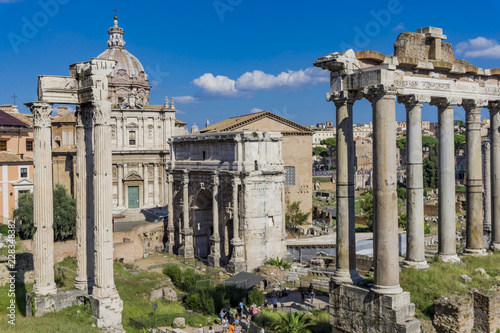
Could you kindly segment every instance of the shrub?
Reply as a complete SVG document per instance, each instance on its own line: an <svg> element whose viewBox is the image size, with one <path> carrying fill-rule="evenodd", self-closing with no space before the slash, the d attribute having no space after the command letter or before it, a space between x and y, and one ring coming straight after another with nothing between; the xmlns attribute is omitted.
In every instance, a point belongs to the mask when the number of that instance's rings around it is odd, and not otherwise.
<svg viewBox="0 0 500 333"><path fill-rule="evenodd" d="M283 267L285 269L290 269L291 267L291 265L283 258L275 257L277 258L272 258L267 261L266 264L275 266L279 267Z"/></svg>
<svg viewBox="0 0 500 333"><path fill-rule="evenodd" d="M250 304L255 304L258 306L262 306L264 302L264 295L260 290L256 289L253 289L248 293L247 298L247 303Z"/></svg>
<svg viewBox="0 0 500 333"><path fill-rule="evenodd" d="M405 214L401 215L398 219L398 226L402 228L406 229L407 223L407 216L408 215Z"/></svg>
<svg viewBox="0 0 500 333"><path fill-rule="evenodd" d="M183 276L182 272L178 264L168 264L163 268L163 273L168 276L176 287L180 288L182 284Z"/></svg>
<svg viewBox="0 0 500 333"><path fill-rule="evenodd" d="M216 313L215 302L213 295L212 289L200 289L199 292L199 302L202 309L205 313L212 314Z"/></svg>
<svg viewBox="0 0 500 333"><path fill-rule="evenodd" d="M4 224L3 224L1 225L0 226L0 233L5 234L3 235L7 235L9 230L8 225Z"/></svg>
<svg viewBox="0 0 500 333"><path fill-rule="evenodd" d="M199 310L200 308L200 302L197 293L192 293L186 297L185 305L189 308L195 310Z"/></svg>

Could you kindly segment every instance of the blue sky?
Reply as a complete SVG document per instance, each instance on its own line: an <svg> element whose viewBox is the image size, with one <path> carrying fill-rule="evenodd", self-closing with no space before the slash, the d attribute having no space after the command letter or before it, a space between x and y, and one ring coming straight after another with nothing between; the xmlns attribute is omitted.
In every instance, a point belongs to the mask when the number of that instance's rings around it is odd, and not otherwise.
<svg viewBox="0 0 500 333"><path fill-rule="evenodd" d="M318 57L352 46L355 50L370 49L392 55L393 44L399 33L427 26L441 27L455 48L456 56L484 68L500 67L500 30L498 24L499 1L428 1L424 0L354 1L271 1L247 0L148 1L0 0L0 104L12 103L15 93L18 105L36 100L37 75L68 75L68 66L72 63L91 60L105 50L108 37L107 29L113 25L114 7L118 8L119 24L125 31L126 49L140 59L152 85L150 104L162 104L165 96L176 96L177 118L203 127L207 117L212 124L223 119L260 110L269 110L305 125L335 119L334 104L325 102L325 93L330 90L326 74L311 67ZM371 122L371 109L367 100L355 103L354 122ZM437 112L433 107L424 107L423 120L437 121ZM397 106L397 120L405 120L404 108ZM464 120L464 111L457 108L456 118ZM23 105L20 111L29 112Z"/></svg>

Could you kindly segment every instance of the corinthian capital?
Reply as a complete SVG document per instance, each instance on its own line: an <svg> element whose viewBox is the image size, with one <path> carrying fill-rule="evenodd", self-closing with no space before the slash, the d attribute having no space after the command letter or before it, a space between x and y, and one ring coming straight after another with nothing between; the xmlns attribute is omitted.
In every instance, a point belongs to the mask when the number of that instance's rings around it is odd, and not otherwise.
<svg viewBox="0 0 500 333"><path fill-rule="evenodd" d="M363 91L365 98L366 98L372 103L373 103L383 98L396 98L397 91L395 87L392 85L377 85L379 86L368 87Z"/></svg>
<svg viewBox="0 0 500 333"><path fill-rule="evenodd" d="M431 100L430 104L439 108L444 108L457 106L462 104L462 98L452 96L450 97L439 97L431 98Z"/></svg>
<svg viewBox="0 0 500 333"><path fill-rule="evenodd" d="M489 101L487 108L491 111L499 111L500 109L500 101Z"/></svg>
<svg viewBox="0 0 500 333"><path fill-rule="evenodd" d="M34 127L42 128L45 127L51 127L51 118L50 118L52 111L52 105L47 103L41 102L33 102L24 104L29 108L33 115L33 121Z"/></svg>
<svg viewBox="0 0 500 333"><path fill-rule="evenodd" d="M462 103L463 108L468 112L472 111L476 108L480 108L485 107L488 105L488 101L487 100L475 99L464 99Z"/></svg>
<svg viewBox="0 0 500 333"><path fill-rule="evenodd" d="M110 120L111 110L111 102L104 100L99 100L92 102L94 125L108 125Z"/></svg>
<svg viewBox="0 0 500 333"><path fill-rule="evenodd" d="M413 95L398 96L398 103L404 104L406 106L412 106L419 105L421 106L426 103L430 103L431 99L430 96L424 95L419 95L411 94Z"/></svg>

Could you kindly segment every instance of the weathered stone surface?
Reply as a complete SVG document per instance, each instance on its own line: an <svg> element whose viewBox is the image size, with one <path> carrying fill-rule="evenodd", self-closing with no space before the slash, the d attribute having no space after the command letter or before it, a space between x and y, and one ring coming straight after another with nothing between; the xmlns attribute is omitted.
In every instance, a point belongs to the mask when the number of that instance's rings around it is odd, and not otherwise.
<svg viewBox="0 0 500 333"><path fill-rule="evenodd" d="M410 295L406 292L396 295L381 295L373 292L368 289L355 286L331 284L330 305L331 323L335 332L420 332L420 322L414 318L414 304L410 303Z"/></svg>
<svg viewBox="0 0 500 333"><path fill-rule="evenodd" d="M56 312L60 310L71 306L84 304L84 300L89 297L86 292L78 290L73 290L71 291L63 292L59 292L53 295L43 296L39 296L31 294L26 294L26 315L39 317L46 313L52 312Z"/></svg>
<svg viewBox="0 0 500 333"><path fill-rule="evenodd" d="M174 319L172 325L174 327L185 327L185 318L181 317L178 317Z"/></svg>
<svg viewBox="0 0 500 333"><path fill-rule="evenodd" d="M464 275L460 275L460 277L463 281L469 283L467 282L472 282L472 278L468 277L470 276Z"/></svg>
<svg viewBox="0 0 500 333"><path fill-rule="evenodd" d="M458 297L442 297L434 302L435 310L434 320L433 323L437 333L449 333L447 332L461 333L470 332L474 324L474 313L472 303L472 295L468 294L466 296Z"/></svg>
<svg viewBox="0 0 500 333"><path fill-rule="evenodd" d="M152 291L150 294L149 299L151 302L158 299L162 298L168 301L175 302L178 300L176 291L170 287L165 287Z"/></svg>
<svg viewBox="0 0 500 333"><path fill-rule="evenodd" d="M491 290L486 291L480 290L474 290L474 327L475 331L480 332L495 333L500 327L500 298L499 287L496 287Z"/></svg>

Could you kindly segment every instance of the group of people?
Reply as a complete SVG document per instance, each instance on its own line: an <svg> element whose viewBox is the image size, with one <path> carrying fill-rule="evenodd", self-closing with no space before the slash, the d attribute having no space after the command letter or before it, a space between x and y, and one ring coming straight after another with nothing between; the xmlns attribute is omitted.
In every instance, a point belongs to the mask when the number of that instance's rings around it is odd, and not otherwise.
<svg viewBox="0 0 500 333"><path fill-rule="evenodd" d="M314 299L315 295L315 290L314 292L313 284L311 283L308 288L307 291L309 295L311 304L313 304ZM301 290L301 302L304 303L305 303L305 291L303 290Z"/></svg>
<svg viewBox="0 0 500 333"><path fill-rule="evenodd" d="M261 312L260 308L253 304L247 308L243 302L240 302L236 308L236 312L234 316L231 315L230 308L229 304L226 304L219 313L219 317L221 321L221 325L224 333L242 333L245 331L241 324L243 319L248 323L252 321L252 317Z"/></svg>

